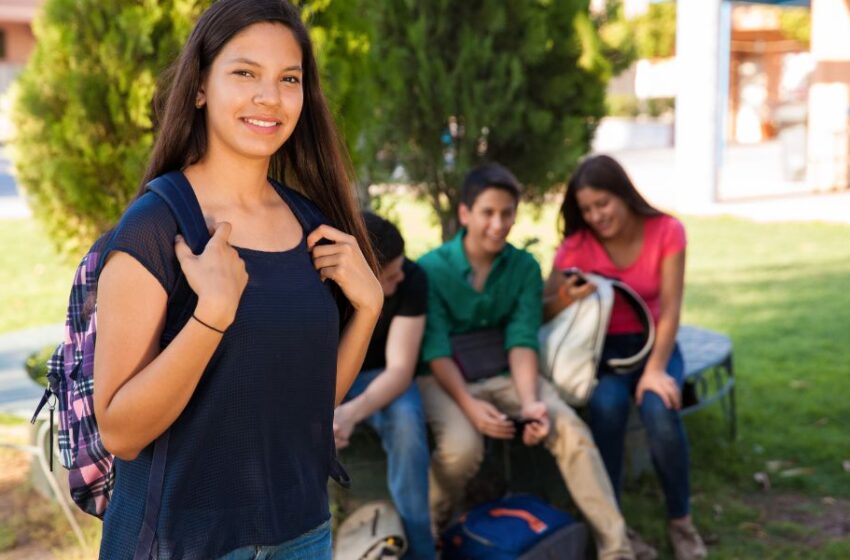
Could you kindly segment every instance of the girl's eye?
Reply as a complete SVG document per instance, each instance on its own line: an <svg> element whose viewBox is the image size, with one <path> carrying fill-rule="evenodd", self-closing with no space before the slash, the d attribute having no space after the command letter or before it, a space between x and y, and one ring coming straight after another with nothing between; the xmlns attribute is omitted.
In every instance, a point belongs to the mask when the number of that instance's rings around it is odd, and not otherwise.
<svg viewBox="0 0 850 560"><path fill-rule="evenodd" d="M233 74L244 77L250 77L253 75L250 71L246 70L237 70L233 72Z"/></svg>
<svg viewBox="0 0 850 560"><path fill-rule="evenodd" d="M281 80L287 83L294 84L298 84L300 83L300 79L298 77L294 76L286 76Z"/></svg>

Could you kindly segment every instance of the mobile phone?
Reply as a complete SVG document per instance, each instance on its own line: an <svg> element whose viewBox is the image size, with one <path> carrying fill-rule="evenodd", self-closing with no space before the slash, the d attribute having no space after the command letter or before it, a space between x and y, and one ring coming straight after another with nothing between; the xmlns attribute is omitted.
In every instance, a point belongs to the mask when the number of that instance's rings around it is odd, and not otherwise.
<svg viewBox="0 0 850 560"><path fill-rule="evenodd" d="M570 267L563 270L562 273L565 277L569 277L574 276L577 278L575 285L577 286L581 286L587 283L587 280L580 269L576 267Z"/></svg>
<svg viewBox="0 0 850 560"><path fill-rule="evenodd" d="M531 418L511 418L512 423L513 422L515 430L519 433L523 431L525 426L528 424L539 423L539 420Z"/></svg>

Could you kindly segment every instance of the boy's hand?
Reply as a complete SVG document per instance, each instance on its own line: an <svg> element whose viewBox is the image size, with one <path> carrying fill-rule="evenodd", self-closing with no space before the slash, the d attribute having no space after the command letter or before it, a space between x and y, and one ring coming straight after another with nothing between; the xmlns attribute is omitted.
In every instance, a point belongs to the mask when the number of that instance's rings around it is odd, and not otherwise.
<svg viewBox="0 0 850 560"><path fill-rule="evenodd" d="M522 418L536 421L526 423L523 433L523 443L528 446L533 446L538 444L548 436L551 426L546 405L541 401L537 400L529 403L523 406L521 410Z"/></svg>
<svg viewBox="0 0 850 560"><path fill-rule="evenodd" d="M488 402L477 398L472 398L462 409L473 425L483 434L496 439L512 439L515 433L515 429L513 424L506 415L499 411L495 406Z"/></svg>
<svg viewBox="0 0 850 560"><path fill-rule="evenodd" d="M334 412L333 425L333 430L336 447L338 449L342 449L348 446L351 434L356 425L356 421L353 412L349 403L344 403L336 408Z"/></svg>

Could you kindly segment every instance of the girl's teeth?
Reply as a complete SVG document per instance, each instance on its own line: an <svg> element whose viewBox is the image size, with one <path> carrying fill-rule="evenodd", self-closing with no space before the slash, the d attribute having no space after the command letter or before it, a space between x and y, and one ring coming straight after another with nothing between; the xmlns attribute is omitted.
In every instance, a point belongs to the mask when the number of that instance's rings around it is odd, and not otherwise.
<svg viewBox="0 0 850 560"><path fill-rule="evenodd" d="M264 127L271 127L276 125L278 123L272 122L262 121L251 119L246 119L246 122L253 125Z"/></svg>

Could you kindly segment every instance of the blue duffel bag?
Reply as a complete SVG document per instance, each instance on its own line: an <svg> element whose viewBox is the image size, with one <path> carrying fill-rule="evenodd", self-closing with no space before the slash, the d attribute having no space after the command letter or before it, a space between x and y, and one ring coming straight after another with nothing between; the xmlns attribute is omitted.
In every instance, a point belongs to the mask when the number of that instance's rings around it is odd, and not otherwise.
<svg viewBox="0 0 850 560"><path fill-rule="evenodd" d="M441 560L523 560L584 558L587 536L586 527L566 512L558 509L531 495L515 495L479 505L464 515L460 520L441 535Z"/></svg>

